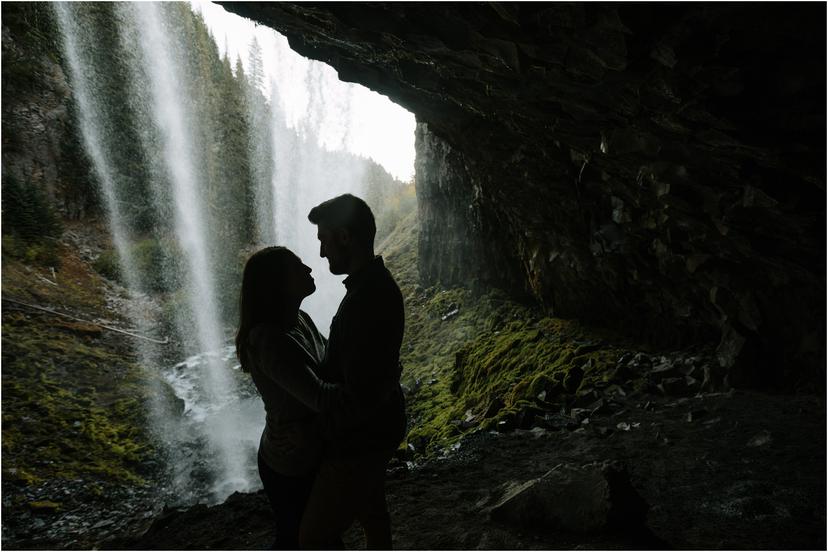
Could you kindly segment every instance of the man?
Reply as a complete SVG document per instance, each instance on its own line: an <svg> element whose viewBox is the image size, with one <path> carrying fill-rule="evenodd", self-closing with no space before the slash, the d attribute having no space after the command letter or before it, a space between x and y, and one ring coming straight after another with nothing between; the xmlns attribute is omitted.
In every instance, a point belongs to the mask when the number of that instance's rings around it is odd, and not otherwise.
<svg viewBox="0 0 828 552"><path fill-rule="evenodd" d="M326 417L326 451L307 506L300 531L300 543L303 548L319 549L334 546L342 532L356 519L364 528L368 549L391 549L390 519L385 498L385 472L388 462L405 434L405 406L399 382L400 374L399 352L404 330L404 309L401 291L380 257L374 255L375 222L371 210L364 201L348 193L326 201L310 211L308 218L318 229L321 257L327 258L332 274L347 274L344 284L347 291L331 324L328 347L319 374L322 380L340 384L345 396L343 408L337 410L336 417Z"/></svg>

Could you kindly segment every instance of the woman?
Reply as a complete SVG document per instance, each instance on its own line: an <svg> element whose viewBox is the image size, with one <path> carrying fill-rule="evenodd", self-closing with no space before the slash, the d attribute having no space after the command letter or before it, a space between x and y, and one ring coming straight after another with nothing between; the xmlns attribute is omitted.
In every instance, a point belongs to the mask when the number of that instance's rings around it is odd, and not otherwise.
<svg viewBox="0 0 828 552"><path fill-rule="evenodd" d="M338 386L320 381L315 372L323 358L326 340L319 332L308 315L299 308L303 299L314 292L316 288L308 267L291 251L283 247L268 247L253 254L245 265L241 291L239 328L236 338L236 351L243 370L249 372L262 397L266 412L266 424L260 442L258 454L259 473L275 515L277 549L298 549L298 529L320 458L322 443L317 413L329 409L338 398Z"/></svg>

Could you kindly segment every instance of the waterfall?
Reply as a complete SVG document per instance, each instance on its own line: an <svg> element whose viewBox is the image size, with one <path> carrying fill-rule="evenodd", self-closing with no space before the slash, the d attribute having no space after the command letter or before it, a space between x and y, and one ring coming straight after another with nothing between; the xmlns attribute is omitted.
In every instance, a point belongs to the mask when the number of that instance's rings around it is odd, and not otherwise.
<svg viewBox="0 0 828 552"><path fill-rule="evenodd" d="M247 490L254 485L249 479L249 448L239 442L238 429L244 425L237 411L230 407L239 393L220 352L225 342L224 332L220 326L216 300L216 291L212 277L214 263L209 257L211 235L204 220L204 211L198 185L205 177L198 171L202 161L193 144L194 114L189 112L186 101L187 89L181 82L185 72L176 56L178 49L165 30L162 5L150 1L124 4L125 19L137 33L143 73L147 75L154 121L162 144L163 164L172 189L174 229L186 266L183 285L199 349L206 352L200 363L186 362L187 368L201 370L201 384L211 407L202 417L211 450L215 454L216 484L213 491L219 501L235 490Z"/></svg>
<svg viewBox="0 0 828 552"><path fill-rule="evenodd" d="M96 46L92 36L82 30L75 5L55 2L54 7L57 21L63 40L63 48L73 86L73 93L78 111L77 115L82 142L89 157L98 183L119 264L128 290L132 292L132 300L126 303L126 316L140 334L148 336L155 334L155 326L145 310L137 306L141 299L139 290L144 289L130 245L132 239L121 206L124 202L117 183L122 180L122 176L112 161L107 146L106 130L109 126L107 110L98 102L103 96L100 89L95 67L85 61ZM153 427L159 427L168 417L159 387L159 380L150 376L150 422ZM157 346L145 340L137 340L135 344L140 364L145 368L159 365L160 353Z"/></svg>
<svg viewBox="0 0 828 552"><path fill-rule="evenodd" d="M128 61L132 72L130 101L138 118L149 113L149 120L138 120L142 142L134 146L151 154L159 149L152 141L159 140L162 158L149 172L155 176L151 185L158 218L170 217L185 270L181 276L172 270L151 277L173 281L183 275L182 289L186 294L185 313L179 313L179 336L195 335L198 352L180 363L166 368L159 350L143 340L136 343L140 364L147 369L151 392L149 419L158 442L165 445L170 481L167 500L219 502L235 491L253 490L260 485L255 469L255 452L264 419L260 401L235 385L234 362L225 345L228 336L219 322L208 231L198 189L200 160L192 141L193 114L188 112L173 43L166 36L161 5L153 3L130 3L119 6L118 29L126 51L134 50ZM124 282L133 295L147 286L133 256L136 237L122 210L132 200L123 188L124 174L110 153L111 111L118 107L104 105L103 70L93 52L100 46L84 24L85 4L55 3L55 11L63 36L65 53L78 112L82 142L90 158L100 189ZM158 321L148 317L140 305L140 295L128 305L127 317L144 335L154 334ZM184 418L174 411L161 388L163 378L184 402Z"/></svg>
<svg viewBox="0 0 828 552"><path fill-rule="evenodd" d="M277 243L289 247L312 269L318 290L303 302L302 307L312 318L323 333L327 335L331 320L344 296L343 276L334 276L329 272L327 262L319 256L319 245L316 235L316 227L308 221L307 216L311 209L325 200L346 193L363 196L365 165L361 159L352 155L327 149L322 142L327 141L333 146L340 146L347 138L348 105L349 95L330 67L318 62L305 60L297 66L275 67L275 77L271 84L271 130L273 153L272 185L275 205L273 216ZM280 88L296 82L303 82L307 106L304 117L294 122L292 128L284 113L284 107L281 102ZM326 126L335 129L332 136L323 137L323 130ZM279 53L278 59L283 60L294 53L288 50ZM287 50L287 44L276 43Z"/></svg>
<svg viewBox="0 0 828 552"><path fill-rule="evenodd" d="M305 60L290 50L284 37L275 41L279 63L269 69L271 80L235 89L249 97L230 118L227 105L217 101L206 74L235 83L228 59L221 60L211 38L182 3L131 2L113 3L55 3L82 142L98 182L122 276L132 298L124 314L141 333L158 336L160 327L170 332L175 347L160 349L146 342L136 342L138 357L152 386L149 419L168 471L158 497L168 503L221 502L233 492L259 489L255 452L264 423L264 408L248 375L240 372L230 340L236 324L231 305L235 303L242 265L250 248L278 244L292 248L312 269L318 290L302 304L324 334L344 294L343 277L331 275L326 260L320 257L316 229L306 218L311 208L343 192L364 196L367 160L341 150L349 141L351 91L326 64ZM222 146L234 120L246 125L234 135L247 141L225 155ZM147 308L149 288L164 304L161 312ZM302 116L284 104L303 101ZM161 257L147 262L146 244ZM246 157L246 164L233 165L231 155ZM240 170L247 173L245 184L238 186ZM270 85L267 99L261 92L264 84ZM201 111L208 105L210 118Z"/></svg>

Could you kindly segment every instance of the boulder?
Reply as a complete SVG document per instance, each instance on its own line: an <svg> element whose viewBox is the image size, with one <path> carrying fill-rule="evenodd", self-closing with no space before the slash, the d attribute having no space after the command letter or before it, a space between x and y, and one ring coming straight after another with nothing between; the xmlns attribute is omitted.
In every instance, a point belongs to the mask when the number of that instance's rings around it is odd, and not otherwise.
<svg viewBox="0 0 828 552"><path fill-rule="evenodd" d="M561 530L582 533L622 529L626 531L639 529L644 526L648 505L634 489L624 466L616 462L604 461L583 466L559 465L539 478L520 483L512 483L507 486L501 499L487 510L493 520L515 526L549 530Z"/></svg>

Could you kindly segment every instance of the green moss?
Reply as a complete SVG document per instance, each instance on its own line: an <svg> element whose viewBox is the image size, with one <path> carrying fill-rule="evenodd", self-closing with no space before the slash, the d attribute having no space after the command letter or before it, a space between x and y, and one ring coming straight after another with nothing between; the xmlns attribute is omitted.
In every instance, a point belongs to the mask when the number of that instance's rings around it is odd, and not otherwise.
<svg viewBox="0 0 828 552"><path fill-rule="evenodd" d="M468 432L496 427L497 423L527 408L548 407L550 402L607 380L624 348L611 344L618 342L617 336L567 320L546 317L537 308L517 303L496 289L478 296L463 288L444 289L419 287L417 269L417 214L410 214L385 241L380 252L400 285L406 304L406 333L401 353L404 368L402 382L407 391L410 426L407 441L418 454L432 454L450 445Z"/></svg>
<svg viewBox="0 0 828 552"><path fill-rule="evenodd" d="M153 452L143 416L148 389L143 372L130 358L130 347L122 338L101 332L99 327L42 314L6 310L2 322L2 380L3 414L2 435L3 475L26 485L34 485L44 480L56 478L74 479L85 474L113 482L142 483L136 469ZM45 284L41 289L32 286L30 273L11 259L4 259L3 294L46 305L60 303L64 311L91 313L90 317L112 315L101 311L102 298L90 296L89 289L100 289L100 281L72 257L63 257L64 273L58 272L59 288Z"/></svg>
<svg viewBox="0 0 828 552"><path fill-rule="evenodd" d="M44 501L34 501L29 503L29 507L34 511L56 511L60 510L61 506L59 503L51 501L46 500Z"/></svg>

